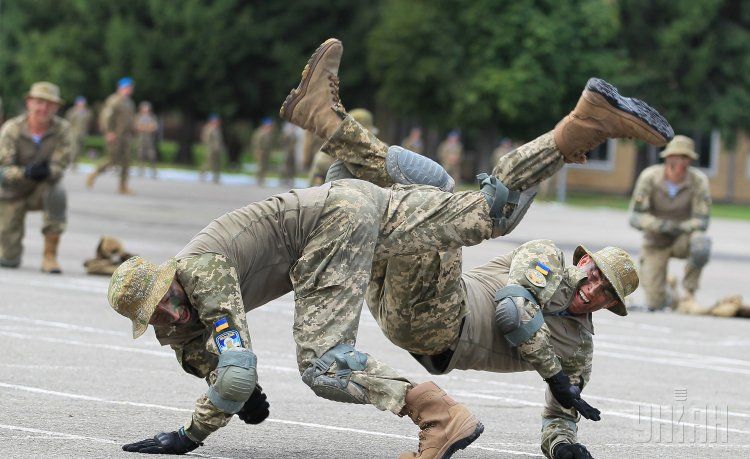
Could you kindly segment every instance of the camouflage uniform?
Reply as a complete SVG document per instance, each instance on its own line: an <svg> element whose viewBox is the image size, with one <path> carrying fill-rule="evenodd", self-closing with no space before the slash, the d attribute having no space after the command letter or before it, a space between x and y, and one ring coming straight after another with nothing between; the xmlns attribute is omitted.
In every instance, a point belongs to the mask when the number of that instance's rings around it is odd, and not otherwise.
<svg viewBox="0 0 750 459"><path fill-rule="evenodd" d="M0 131L0 259L8 261L20 260L23 248L24 220L27 211L43 210L43 234L61 234L66 228L66 192L61 182L64 172L70 161L72 147L70 129L70 124L62 118L54 117L51 124L38 144L34 142L28 131L28 117L24 114L7 121ZM49 161L50 175L46 180L39 182L25 178L24 173L25 166L43 161Z"/></svg>
<svg viewBox="0 0 750 459"><path fill-rule="evenodd" d="M153 177L156 177L156 164L157 160L156 141L156 132L158 128L158 123L156 117L150 111L146 113L138 113L135 119L135 130L137 135L136 142L136 157L140 164L140 171L139 175L144 176L144 166L146 162L150 163Z"/></svg>
<svg viewBox="0 0 750 459"><path fill-rule="evenodd" d="M462 175L462 164L463 146L459 140L454 143L445 140L439 144L437 151L437 156L438 160L452 178L458 183L460 183Z"/></svg>
<svg viewBox="0 0 750 459"><path fill-rule="evenodd" d="M672 306L677 298L669 298L666 287L668 262L670 257L687 259L683 281L684 288L691 293L697 290L702 267L696 266L690 258L691 246L706 238L705 231L708 226L711 201L707 177L698 169L690 167L685 182L679 185L675 195L670 197L667 184L664 178L664 165L660 164L645 169L637 179L630 205L631 211L631 226L644 232L640 274L645 292L647 305L651 309L659 309Z"/></svg>
<svg viewBox="0 0 750 459"><path fill-rule="evenodd" d="M257 181L259 185L264 184L266 174L268 170L269 163L274 143L274 130L266 126L257 127L252 139L252 148L257 166Z"/></svg>
<svg viewBox="0 0 750 459"><path fill-rule="evenodd" d="M84 151L84 145L85 139L88 134L92 115L90 110L85 107L78 107L74 105L66 113L65 118L71 124L72 145L71 164L75 167L77 160Z"/></svg>
<svg viewBox="0 0 750 459"><path fill-rule="evenodd" d="M325 141L310 131L305 131L303 140L302 163L302 167L305 169L311 168L315 155L320 149L324 142ZM322 182L317 184L318 185L322 184Z"/></svg>
<svg viewBox="0 0 750 459"><path fill-rule="evenodd" d="M290 123L285 123L284 127L281 134L281 145L285 153L285 158L283 178L287 184L293 184L296 172L296 158L297 136L297 127Z"/></svg>
<svg viewBox="0 0 750 459"><path fill-rule="evenodd" d="M219 184L222 158L225 150L225 145L220 127L207 124L203 128L201 134L201 140L204 146L206 154L204 163L201 169L201 178L209 168L212 173L212 181Z"/></svg>
<svg viewBox="0 0 750 459"><path fill-rule="evenodd" d="M107 142L108 157L99 162L95 170L95 176L114 166L120 166L120 184L121 190L126 189L128 178L135 113L135 106L131 98L122 95L116 92L108 97L105 102L100 115L100 129L104 134L112 132L117 135L113 142Z"/></svg>

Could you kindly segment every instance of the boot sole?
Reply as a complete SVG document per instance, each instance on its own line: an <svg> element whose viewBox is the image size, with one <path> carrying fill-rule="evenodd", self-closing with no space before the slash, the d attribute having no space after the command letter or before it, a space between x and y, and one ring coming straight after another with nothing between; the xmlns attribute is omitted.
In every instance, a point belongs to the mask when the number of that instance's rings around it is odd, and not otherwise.
<svg viewBox="0 0 750 459"><path fill-rule="evenodd" d="M314 68L318 63L327 50L337 43L341 44L339 39L329 38L317 48L309 59L302 72L301 81L299 85L294 89L290 93L285 99L279 112L281 118L287 121L289 121L297 104L306 94L307 90Z"/></svg>
<svg viewBox="0 0 750 459"><path fill-rule="evenodd" d="M674 132L669 122L655 109L650 106L642 100L622 96L619 92L616 87L601 79L597 78L590 78L587 83L585 89L601 96L613 107L634 117L643 126L649 128L663 138L665 143L674 138Z"/></svg>
<svg viewBox="0 0 750 459"><path fill-rule="evenodd" d="M451 458L456 451L464 449L472 443L482 434L484 430L484 426L481 422L477 422L477 424L474 430L470 435L463 438L450 445L443 455L438 457L437 459L447 459Z"/></svg>

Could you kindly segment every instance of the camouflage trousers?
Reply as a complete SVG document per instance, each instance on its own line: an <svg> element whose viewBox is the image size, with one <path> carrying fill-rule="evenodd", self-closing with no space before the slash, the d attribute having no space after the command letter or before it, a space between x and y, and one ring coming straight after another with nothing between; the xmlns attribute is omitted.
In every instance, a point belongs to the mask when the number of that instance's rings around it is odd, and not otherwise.
<svg viewBox="0 0 750 459"><path fill-rule="evenodd" d="M384 189L359 180L340 180L333 183L319 222L291 273L295 294L296 311L293 334L298 346L298 362L301 373L334 345L342 343L354 345L362 306L373 265L391 257L419 255L428 252L454 250L479 243L491 236L492 226L486 201L480 192L446 193L429 186L395 186L391 189ZM351 379L365 388L372 404L380 409L400 413L405 403L405 392L412 384L392 369L372 356L368 356L366 370L354 372Z"/></svg>
<svg viewBox="0 0 750 459"><path fill-rule="evenodd" d="M355 177L368 181L382 187L393 186L393 181L386 171L385 162L388 146L350 116L347 115L335 133L323 146L321 150L334 158L344 161ZM551 131L531 141L500 157L491 174L499 179L510 189L523 191L554 175L564 164L563 158L554 141L553 135Z"/></svg>
<svg viewBox="0 0 750 459"><path fill-rule="evenodd" d="M285 160L283 174L282 178L289 184L293 184L294 178L296 174L296 157L295 148L291 147L285 150Z"/></svg>
<svg viewBox="0 0 750 459"><path fill-rule="evenodd" d="M258 184L264 184L266 175L268 171L270 157L271 153L271 149L258 149L255 153L255 158L257 166L256 175Z"/></svg>
<svg viewBox="0 0 750 459"><path fill-rule="evenodd" d="M0 200L0 259L11 261L20 260L23 249L22 242L25 230L25 217L27 212L39 210L43 211L43 219L42 234L60 234L65 230L66 222L67 196L62 184L58 182L54 184L43 183L37 186L31 194L23 198L8 200Z"/></svg>
<svg viewBox="0 0 750 459"><path fill-rule="evenodd" d="M110 168L116 166L120 166L120 185L123 186L127 183L129 175L129 170L131 150L131 138L126 136L116 138L113 142L107 142L107 157L101 160L97 165L95 172L98 175Z"/></svg>
<svg viewBox="0 0 750 459"><path fill-rule="evenodd" d="M659 309L675 305L677 301L676 294L667 284L668 263L670 258L687 259L685 266L682 284L686 291L693 293L698 289L702 268L692 263L689 256L691 236L704 236L702 232L690 233L679 235L672 244L665 247L656 247L649 245L643 245L640 263L640 284L645 292L647 306L651 309Z"/></svg>
<svg viewBox="0 0 750 459"><path fill-rule="evenodd" d="M213 183L219 183L221 170L221 151L212 151L208 150L206 156L203 166L201 167L200 174L201 180L203 180L205 174L209 169L212 174L212 179Z"/></svg>
<svg viewBox="0 0 750 459"><path fill-rule="evenodd" d="M156 169L157 155L154 136L153 134L146 134L145 133L137 135L136 146L136 159L140 162L139 175L144 176L145 163L149 163L154 177L156 176Z"/></svg>

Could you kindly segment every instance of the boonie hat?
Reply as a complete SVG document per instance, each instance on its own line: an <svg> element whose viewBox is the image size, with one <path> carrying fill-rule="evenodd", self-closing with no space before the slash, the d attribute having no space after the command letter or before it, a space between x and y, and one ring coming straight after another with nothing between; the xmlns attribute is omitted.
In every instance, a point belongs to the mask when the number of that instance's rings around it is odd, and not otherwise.
<svg viewBox="0 0 750 459"><path fill-rule="evenodd" d="M634 263L632 259L624 250L617 247L608 246L596 252L591 252L583 246L578 246L575 250L572 263L577 264L584 254L588 254L602 273L612 286L620 302L620 303L608 309L621 316L627 316L627 310L624 301L626 297L636 290L639 284L639 277Z"/></svg>

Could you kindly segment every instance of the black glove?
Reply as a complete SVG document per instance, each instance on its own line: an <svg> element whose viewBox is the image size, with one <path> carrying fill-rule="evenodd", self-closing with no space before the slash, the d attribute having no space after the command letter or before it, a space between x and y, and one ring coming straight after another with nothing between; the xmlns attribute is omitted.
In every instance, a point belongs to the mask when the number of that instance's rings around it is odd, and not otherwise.
<svg viewBox="0 0 750 459"><path fill-rule="evenodd" d="M262 390L261 386L256 385L255 390L239 412L236 413L241 420L248 424L259 424L265 420L270 414L269 410L270 406L267 400L267 396Z"/></svg>
<svg viewBox="0 0 750 459"><path fill-rule="evenodd" d="M148 454L170 454L181 455L194 450L203 444L199 442L195 442L189 438L182 427L178 431L170 432L163 432L156 434L153 438L129 444L123 445L122 450L129 452L136 452Z"/></svg>
<svg viewBox="0 0 750 459"><path fill-rule="evenodd" d="M558 443L553 450L553 459L594 459L586 448L586 447L579 443L572 444L568 443Z"/></svg>
<svg viewBox="0 0 750 459"><path fill-rule="evenodd" d="M569 377L562 371L545 380L548 384L552 393L558 402L566 409L574 408L584 417L590 420L596 421L600 421L600 411L593 407L583 400L580 396L581 391L580 387L571 384Z"/></svg>
<svg viewBox="0 0 750 459"><path fill-rule="evenodd" d="M39 182L44 180L49 177L50 173L49 163L46 161L42 161L44 162L30 164L25 167L24 172L24 177Z"/></svg>

